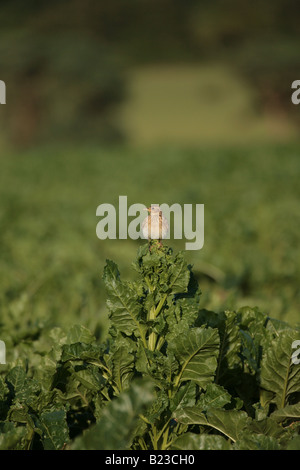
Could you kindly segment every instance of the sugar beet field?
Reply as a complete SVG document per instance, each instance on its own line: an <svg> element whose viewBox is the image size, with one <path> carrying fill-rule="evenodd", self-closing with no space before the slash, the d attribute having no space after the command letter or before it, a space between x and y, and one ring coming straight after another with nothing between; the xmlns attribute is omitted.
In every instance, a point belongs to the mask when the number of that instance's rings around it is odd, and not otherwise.
<svg viewBox="0 0 300 470"><path fill-rule="evenodd" d="M259 449L300 449L299 424L300 366L297 361L295 342L299 340L300 266L299 251L300 145L296 143L234 148L210 148L163 146L144 149L125 147L41 147L32 151L2 155L0 179L0 340L5 342L6 364L0 364L0 449L130 449L134 450ZM150 251L146 242L139 240L99 240L96 235L96 207L105 202L118 206L118 195L126 195L129 203L205 204L205 242L200 251L184 251L183 240L167 240L160 248L156 243Z"/></svg>

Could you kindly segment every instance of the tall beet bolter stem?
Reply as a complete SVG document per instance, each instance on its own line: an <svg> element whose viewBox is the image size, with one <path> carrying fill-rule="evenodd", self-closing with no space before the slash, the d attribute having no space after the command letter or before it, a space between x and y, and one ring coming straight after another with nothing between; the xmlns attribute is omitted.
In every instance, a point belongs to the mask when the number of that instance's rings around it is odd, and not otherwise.
<svg viewBox="0 0 300 470"><path fill-rule="evenodd" d="M149 213L148 218L147 216L142 225L143 236L149 240L147 241L154 240L158 240L160 246L162 246L161 241L162 239L166 238L169 228L168 221L163 215L158 205L153 205L146 209Z"/></svg>

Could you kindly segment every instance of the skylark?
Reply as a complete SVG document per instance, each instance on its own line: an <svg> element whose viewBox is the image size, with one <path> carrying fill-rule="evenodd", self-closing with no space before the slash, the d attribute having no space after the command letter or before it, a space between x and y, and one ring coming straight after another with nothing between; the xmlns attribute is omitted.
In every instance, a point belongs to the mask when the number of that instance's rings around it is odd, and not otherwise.
<svg viewBox="0 0 300 470"><path fill-rule="evenodd" d="M161 241L163 239L166 237L169 230L169 225L167 219L163 216L161 211L159 205L153 205L146 209L149 213L148 217L146 217L142 225L143 237L148 238L148 242L149 241L154 239L159 241L160 246L162 246Z"/></svg>

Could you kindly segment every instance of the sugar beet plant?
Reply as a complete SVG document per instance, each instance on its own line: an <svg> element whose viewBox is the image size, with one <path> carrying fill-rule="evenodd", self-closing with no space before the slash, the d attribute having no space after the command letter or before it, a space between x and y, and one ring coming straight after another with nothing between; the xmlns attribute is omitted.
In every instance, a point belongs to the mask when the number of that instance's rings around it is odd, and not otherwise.
<svg viewBox="0 0 300 470"><path fill-rule="evenodd" d="M122 281L117 266L113 261L107 261L103 278L106 289L110 323L107 341L100 346L86 328L74 325L67 334L56 328L46 335L52 339L52 347L46 351L40 345L39 352L35 351L33 364L18 360L2 377L0 383L0 448L87 449L199 450L204 449L300 449L300 364L292 360L293 343L300 338L300 330L270 318L256 309L246 307L238 310L217 313L199 308L200 292L191 267L187 265L182 253L174 254L170 248L151 242L150 249L147 243L139 249L134 266L137 273L135 282ZM35 332L30 349L38 342L42 345L44 332Z"/></svg>

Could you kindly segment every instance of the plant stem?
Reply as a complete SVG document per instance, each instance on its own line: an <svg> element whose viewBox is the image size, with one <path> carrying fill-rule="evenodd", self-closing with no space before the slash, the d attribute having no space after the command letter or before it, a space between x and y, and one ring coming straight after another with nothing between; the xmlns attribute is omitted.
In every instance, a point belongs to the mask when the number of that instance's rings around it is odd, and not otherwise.
<svg viewBox="0 0 300 470"><path fill-rule="evenodd" d="M32 443L35 432L33 428L32 428L29 435L27 446L27 450L30 450L31 448Z"/></svg>
<svg viewBox="0 0 300 470"><path fill-rule="evenodd" d="M156 308L154 306L150 309L149 314L149 320L155 320L161 311L162 308L167 298L168 294L164 294L162 298L160 300ZM148 341L148 345L150 350L153 351L155 350L157 335L156 333L152 331L149 336Z"/></svg>
<svg viewBox="0 0 300 470"><path fill-rule="evenodd" d="M166 450L167 448L169 433L169 429L167 428L164 433L163 436L163 440L161 448L161 450Z"/></svg>
<svg viewBox="0 0 300 470"><path fill-rule="evenodd" d="M169 294L164 294L159 303L158 304L158 305L154 313L155 313L155 318L157 317L161 310L167 298L167 295Z"/></svg>
<svg viewBox="0 0 300 470"><path fill-rule="evenodd" d="M151 424L148 420L144 415L140 414L139 417L147 424Z"/></svg>
<svg viewBox="0 0 300 470"><path fill-rule="evenodd" d="M156 337L157 336L155 332L151 332L150 336L149 334L148 343L149 348L152 352L155 349ZM155 311L156 311L155 307L153 307L150 309L149 316L149 320L155 320Z"/></svg>
<svg viewBox="0 0 300 470"><path fill-rule="evenodd" d="M158 350L160 350L164 343L165 342L165 338L162 336L161 335L157 343L156 348Z"/></svg>
<svg viewBox="0 0 300 470"><path fill-rule="evenodd" d="M148 276L145 276L145 280L148 287L150 294L153 290L153 288L151 284Z"/></svg>
<svg viewBox="0 0 300 470"><path fill-rule="evenodd" d="M149 432L153 447L154 450L158 450L158 448L157 444L158 440L155 426L152 425L152 431L150 434Z"/></svg>
<svg viewBox="0 0 300 470"><path fill-rule="evenodd" d="M151 351L154 351L155 349L156 342L157 336L158 335L154 332L150 332L152 333L149 336L148 342L148 346Z"/></svg>
<svg viewBox="0 0 300 470"><path fill-rule="evenodd" d="M170 419L165 423L165 424L162 429L159 433L157 437L158 439L159 440L165 431L166 429L169 425Z"/></svg>
<svg viewBox="0 0 300 470"><path fill-rule="evenodd" d="M141 436L138 440L139 443L141 448L143 449L141 450L148 450L147 446L143 438Z"/></svg>

